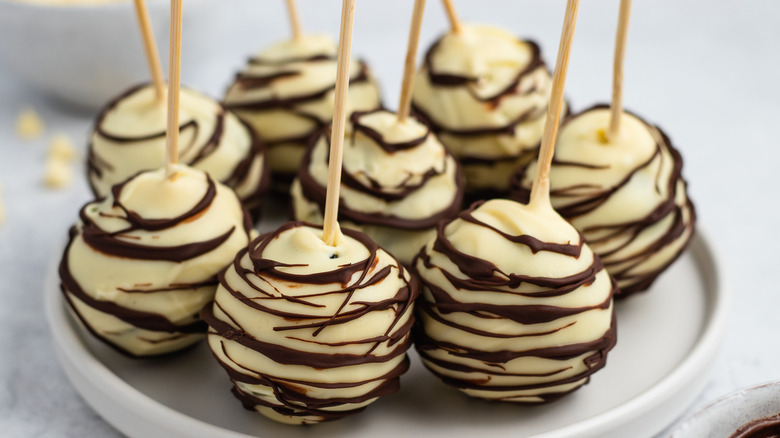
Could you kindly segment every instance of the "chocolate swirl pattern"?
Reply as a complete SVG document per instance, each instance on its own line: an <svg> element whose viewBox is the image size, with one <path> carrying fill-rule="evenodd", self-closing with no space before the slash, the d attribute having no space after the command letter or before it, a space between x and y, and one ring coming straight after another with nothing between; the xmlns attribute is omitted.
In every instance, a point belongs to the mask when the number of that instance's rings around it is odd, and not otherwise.
<svg viewBox="0 0 780 438"><path fill-rule="evenodd" d="M620 289L619 298L648 289L659 275L684 251L692 237L696 218L694 207L686 193L686 184L682 176L682 158L663 132L634 115L625 112L622 117L620 137L609 142L604 135L609 124L609 107L598 106L585 111L565 122L560 131L550 174L551 198L554 208L583 234L591 247L600 257L606 268L617 281ZM523 202L528 198L537 163L533 162L513 176L513 197Z"/></svg>
<svg viewBox="0 0 780 438"><path fill-rule="evenodd" d="M287 223L277 230L259 237L238 253L234 261L222 275L213 304L205 306L201 314L210 327L208 337L209 346L234 383L233 392L247 409L253 409L274 420L294 424L305 424L338 419L359 412L379 397L396 392L409 363L406 353L411 344L410 331L413 321L413 303L419 292L418 284L399 263L362 233L345 229L337 246L329 246L321 240L322 228L300 223Z"/></svg>
<svg viewBox="0 0 780 438"><path fill-rule="evenodd" d="M237 74L224 99L225 105L249 123L256 132L266 141L271 170L277 182L282 181L285 189L297 171L302 157L312 135L332 121L335 90L337 58L337 45L331 38L321 35L303 35L298 38L277 43L251 59L242 71ZM375 80L364 62L355 60L350 65L350 83L347 103L348 113L354 111L369 111L380 107L380 93Z"/></svg>
<svg viewBox="0 0 780 438"><path fill-rule="evenodd" d="M425 366L442 380L470 396L507 402L536 403L556 400L587 383L591 375L605 365L607 354L617 341L612 301L615 285L598 259L583 241L579 233L547 206L531 207L507 200L491 200L463 212L454 220L439 224L436 237L425 246L415 260L414 267L422 282L423 292L417 304L418 324L415 328L415 344Z"/></svg>
<svg viewBox="0 0 780 438"><path fill-rule="evenodd" d="M542 137L545 116L551 89L551 77L541 57L539 48L534 42L520 40L503 30L484 26L464 25L460 33L449 33L440 38L429 50L415 79L412 105L414 112L429 124L445 146L459 159L463 166L469 191L507 193L509 176L516 167L531 160L535 155Z"/></svg>
<svg viewBox="0 0 780 438"><path fill-rule="evenodd" d="M213 178L234 189L252 214L257 217L263 195L267 192L270 186L270 176L262 142L246 124L220 104L204 95L188 89L182 89L180 96L180 128L181 147L179 151L179 161L209 173ZM151 85L143 84L131 89L108 104L98 117L88 147L87 165L89 182L95 195L100 198L108 195L111 187L144 170L155 169L163 165L165 156L167 106L157 101L154 89Z"/></svg>
<svg viewBox="0 0 780 438"><path fill-rule="evenodd" d="M179 164L173 180L166 178L164 169L143 172L112 189L107 198L86 204L80 211L80 221L71 229L71 238L63 255L59 269L62 290L68 303L77 316L94 335L118 350L131 356L153 356L180 350L204 338L206 326L198 317L199 310L212 298L217 286L217 273L230 263L238 250L246 246L253 232L250 218L233 191L200 171Z"/></svg>
<svg viewBox="0 0 780 438"><path fill-rule="evenodd" d="M344 225L364 232L403 263L408 265L419 250L435 233L435 225L439 220L454 217L460 209L465 184L459 164L427 127L413 118L399 123L396 114L383 110L365 113L354 113L346 133L339 212ZM304 156L298 175L291 189L295 219L322 224L325 206L328 171L329 137L324 130Z"/></svg>

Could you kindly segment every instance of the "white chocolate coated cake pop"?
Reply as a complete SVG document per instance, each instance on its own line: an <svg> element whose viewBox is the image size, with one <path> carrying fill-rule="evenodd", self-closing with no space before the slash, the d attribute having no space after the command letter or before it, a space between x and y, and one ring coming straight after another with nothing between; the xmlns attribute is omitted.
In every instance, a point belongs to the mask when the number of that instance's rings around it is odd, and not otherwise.
<svg viewBox="0 0 780 438"><path fill-rule="evenodd" d="M378 247L363 233L345 229L334 247L322 241L322 229L302 223L287 223L275 231L258 237L242 250L221 277L213 305L203 308L202 317L210 326L208 337L209 346L234 383L233 392L248 409L253 409L274 420L294 424L305 424L337 419L361 411L378 397L396 392L409 363L406 353L411 344L410 331L413 321L413 303L418 294L418 284L396 259Z"/></svg>
<svg viewBox="0 0 780 438"><path fill-rule="evenodd" d="M507 200L494 199L462 212L457 219L439 225L436 238L429 242L415 260L414 269L421 279L423 292L417 303L418 325L415 329L415 345L426 367L445 382L474 397L508 402L535 403L551 401L566 395L588 382L590 375L605 366L607 352L615 345L616 337L612 298L614 282L575 229L544 203L530 206Z"/></svg>
<svg viewBox="0 0 780 438"><path fill-rule="evenodd" d="M337 68L337 45L330 37L323 35L304 35L277 43L251 58L243 70L237 74L224 99L226 106L234 111L251 125L267 145L271 171L274 175L275 186L284 186L294 177L311 136L332 120ZM349 76L350 82L347 103L348 114L354 111L368 111L381 107L380 94L377 84L365 62L353 59L350 64Z"/></svg>
<svg viewBox="0 0 780 438"><path fill-rule="evenodd" d="M175 165L173 178L167 178L163 169L143 172L121 184L114 186L106 198L86 204L80 212L80 221L71 229L71 238L62 258L59 271L63 292L71 308L90 331L108 344L131 356L148 356L169 353L186 347L204 338L206 326L198 317L199 310L211 300L217 286L217 273L232 261L237 251L246 246L252 233L251 220L233 190L215 181L204 172L181 165Z"/></svg>
<svg viewBox="0 0 780 438"><path fill-rule="evenodd" d="M521 40L505 31L492 27L463 24L459 32L450 32L441 37L428 51L415 80L413 96L413 110L431 126L442 142L460 161L463 166L469 191L507 193L509 177L517 166L530 161L537 152L542 136L551 86L551 76L541 57L539 48L534 42Z"/></svg>
<svg viewBox="0 0 780 438"><path fill-rule="evenodd" d="M669 139L660 129L627 112L621 114L620 132L610 140L606 134L610 121L610 109L605 106L597 106L581 113L565 122L561 128L550 173L551 201L556 210L582 232L591 248L600 256L606 268L618 283L620 297L648 289L656 278L683 252L692 237L695 223L695 210L686 193L686 184L682 177L682 158ZM513 197L522 201L528 198L536 165L535 161L520 169L513 179Z"/></svg>
<svg viewBox="0 0 780 438"><path fill-rule="evenodd" d="M366 113L354 113L345 135L339 210L344 226L361 230L407 266L419 250L435 233L435 225L440 220L454 217L460 210L463 197L464 181L459 164L426 126L414 119L399 121L396 114L383 110ZM328 133L324 130L305 155L291 190L295 219L322 224L325 205L328 176Z"/></svg>
<svg viewBox="0 0 780 438"><path fill-rule="evenodd" d="M207 172L215 179L233 188L252 214L257 216L263 196L270 186L270 176L264 148L260 140L248 126L235 115L213 99L189 89L181 89L179 101L180 137L179 160L183 163ZM95 196L102 197L108 195L112 186L121 182L141 171L159 168L165 161L167 105L164 100L157 99L155 88L150 85L140 85L129 90L108 104L98 116L88 149L88 178Z"/></svg>

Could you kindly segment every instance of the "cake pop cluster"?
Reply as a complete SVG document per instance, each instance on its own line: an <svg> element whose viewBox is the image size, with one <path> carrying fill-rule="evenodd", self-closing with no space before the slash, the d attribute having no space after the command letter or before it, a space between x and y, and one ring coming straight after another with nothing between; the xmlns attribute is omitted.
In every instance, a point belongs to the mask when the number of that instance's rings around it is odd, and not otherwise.
<svg viewBox="0 0 780 438"><path fill-rule="evenodd" d="M98 117L89 145L88 178L98 199L83 206L60 263L61 290L74 313L95 336L131 357L153 356L177 352L203 339L242 406L280 423L315 424L357 414L382 397L396 393L413 360L407 352L412 348L430 374L469 396L494 401L531 404L555 401L581 388L604 366L617 341L619 313L613 298L644 290L681 254L692 237L696 215L687 195L680 154L661 130L619 107L595 107L559 123L569 110L563 94L579 1L569 0L555 71L550 74L537 44L493 27L460 23L446 0L453 28L432 45L418 71L414 62L424 1L416 0L398 112L382 108L377 83L364 61L350 59L355 0L344 0L339 45L328 36L304 34L293 18L294 36L254 55L227 88L224 105L190 89L179 89L178 67L180 16L172 29L169 98L163 101L160 82L134 87L110 102ZM289 191L289 208L294 219L258 236L255 226L269 186ZM466 207L466 195L488 198ZM172 0L173 10L181 14L181 0Z"/></svg>

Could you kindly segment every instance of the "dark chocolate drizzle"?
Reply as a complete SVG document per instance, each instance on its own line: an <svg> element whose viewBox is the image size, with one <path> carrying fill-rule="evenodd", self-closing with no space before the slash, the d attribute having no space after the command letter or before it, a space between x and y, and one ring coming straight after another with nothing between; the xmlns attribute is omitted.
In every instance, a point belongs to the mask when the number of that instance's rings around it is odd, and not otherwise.
<svg viewBox="0 0 780 438"><path fill-rule="evenodd" d="M617 289L615 281L611 279L611 291L603 302L585 307L560 307L547 304L499 305L481 302L460 302L443 288L426 280L424 275L418 275L433 300L419 299L416 306L418 318L413 330L416 348L430 370L447 384L462 389L476 389L495 392L497 400L512 398L500 396L501 392L551 387L586 379L605 365L607 354L616 343L616 325L613 311L611 327L600 337L588 342L525 350L485 351L478 346L453 344L434 339L425 332L419 316L424 314L454 329L482 336L497 338L519 338L546 336L573 325L576 321L554 329L529 333L521 336L490 333L477 326L464 326L446 318L453 312L466 313L484 320L505 319L528 325L546 323L596 309L609 309ZM510 272L504 272L493 263L461 252L448 239L446 234L447 222L443 221L437 226L437 235L431 250L447 257L468 278L461 278L434 264L426 248L421 249L413 264L413 270L439 270L450 284L445 289L493 292L543 300L547 298L561 296L583 287L589 287L604 268L599 258L595 254L592 264L581 272L564 278L536 277ZM585 361L587 370L575 376L537 384L498 386L488 384L491 376L553 376L569 369L563 368L540 374L509 374L501 364L520 357L533 356L553 360L567 360L592 352ZM533 253L544 251L553 252L568 257L579 258L583 243L582 236L577 244L564 245L542 241L528 236L512 236L476 219L472 212L482 203L477 203L459 215L459 219L493 230L497 236L528 247ZM450 355L482 361L486 366L479 369L433 357L429 351L444 348ZM456 371L488 374L487 381L458 380L442 375L433 369L429 364ZM517 291L524 283L549 289L535 293ZM568 393L543 392L538 397L545 401L553 401Z"/></svg>
<svg viewBox="0 0 780 438"><path fill-rule="evenodd" d="M273 96L267 99L248 102L235 102L227 101L224 106L233 110L241 110L260 111L278 108L288 108L320 99L335 89L335 81L333 84L318 90L305 94L284 98ZM270 87L275 81L299 75L298 71L281 71L282 74L255 76L247 72L237 73L234 85L244 89L250 85L254 88ZM354 77L350 77L349 84L352 85L369 82L371 77L369 68L364 61L359 60L359 71ZM332 62L333 58L315 58L310 58L311 62L327 61ZM255 64L259 63L255 60ZM319 121L323 123L327 121Z"/></svg>
<svg viewBox="0 0 780 438"><path fill-rule="evenodd" d="M195 119L183 122L179 128L180 133L190 130L194 131L191 142L183 146L180 156L186 156L192 150L196 150L195 155L184 164L194 166L219 150L224 130L225 117L228 110L222 104L215 102L220 109L215 115L215 127L205 143L201 145L196 143L201 127ZM131 147L145 141L164 138L166 134L165 130L130 136L116 134L106 131L103 127L103 120L124 100L148 87L147 82L132 87L109 102L99 114L96 120L94 128L94 135L121 146ZM246 129L250 136L250 149L246 156L236 163L228 177L221 182L233 188L246 183L249 173L254 162L263 158L265 145L250 126L245 121L240 120L241 125ZM263 160L263 165L260 178L254 190L250 193L242 197L242 201L250 211L254 217L259 217L261 200L270 188L271 183L267 160ZM116 169L114 165L95 153L92 139L88 145L87 158L87 166L88 180L94 194L98 196L98 191L92 179L100 179L105 171L110 171ZM136 169L140 172L148 169Z"/></svg>
<svg viewBox="0 0 780 438"><path fill-rule="evenodd" d="M433 227L441 220L453 217L457 214L461 207L465 189L465 181L460 165L448 151L444 156L441 170L437 170L433 164L422 175L411 175L397 186L385 187L371 178L365 178L369 184L342 168L342 182L345 186L369 196L387 201L395 201L403 199L420 190L424 190L427 183L431 178L445 174L448 170L447 166L453 163L457 166L455 173L456 192L451 203L444 209L426 218L418 219L409 219L382 213L367 213L352 209L340 199L339 212L341 217L358 224L370 224L410 230L420 230ZM313 137L299 168L298 175L304 197L309 201L317 204L321 213L325 210L326 187L320 184L309 171L313 153L319 139L324 138L330 148L329 127L325 127L318 136ZM367 112L355 112L351 118L355 130L350 140L354 144L358 133L365 136L387 152L391 153L416 147L424 143L431 134L430 130L422 137L401 143L388 143L380 133L360 123L360 117L382 110ZM415 176L420 179L412 184L411 180Z"/></svg>
<svg viewBox="0 0 780 438"><path fill-rule="evenodd" d="M331 122L331 120L322 120L318 115L309 113L299 106L321 99L335 88L335 81L332 85L309 93L283 98L276 96L266 99L244 102L236 102L226 99L224 105L228 108L237 112L240 118L245 112L261 112L281 108L312 123L312 129L300 135L270 140L265 141L266 147L273 148L283 144L301 149L305 149L313 136ZM289 66L290 70L282 70L274 74L266 75L254 75L247 72L240 72L236 74L235 81L231 86L241 90L271 87L275 81L282 80L299 75L299 71L293 69L293 64L303 62L334 62L337 56L329 54L318 54L309 57L301 58L289 58L277 61L272 61L260 58L250 58L249 65ZM373 81L370 69L363 60L359 60L359 73L348 81L350 85L369 83ZM280 173L280 180L290 182L294 175ZM380 102L377 108L382 107ZM286 188L287 184L281 184Z"/></svg>
<svg viewBox="0 0 780 438"><path fill-rule="evenodd" d="M307 366L319 369L329 369L363 364L387 362L405 354L411 343L410 331L414 320L412 314L406 323L400 324L401 319L408 313L419 292L419 284L413 276L408 282L403 276L403 267L398 263L376 270L379 247L364 234L348 229L343 230L344 234L359 241L368 251L368 256L363 260L343 265L331 271L303 274L292 274L281 269L290 265L281 261L264 258L266 246L281 234L296 227L315 226L298 222L290 222L271 233L258 237L245 249L239 252L229 270L234 270L241 279L240 284L232 284L226 280L224 272L220 276L220 283L234 298L257 311L258 315L271 314L291 323L272 328L278 332L287 332L290 339L303 340L294 332L314 330L311 338L305 341L331 348L333 353L313 353L258 340L246 332L216 301L204 307L200 315L210 326L210 335L223 338L220 343L221 352L230 357L224 345L225 340L234 341L281 364ZM350 403L359 403L377 397L394 393L398 390L400 377L409 367L408 357L404 358L390 373L355 382L321 383L288 379L268 374L252 368L250 364L238 364L245 372L239 372L233 367L220 361L234 383L242 382L271 388L275 396L275 402L265 401L244 392L236 385L232 391L249 410L262 405L283 415L313 417L321 421L333 420L362 411L363 408L345 411L329 411L324 408ZM331 317L280 311L267 303L284 300L314 307L322 307L309 300L323 294L286 296L272 286L274 280L307 284L335 284L336 290L324 293L341 295L345 299ZM395 317L383 335L366 339L329 343L315 340L318 334L332 325L344 323L366 316L372 311L393 310ZM392 298L373 302L353 303L361 306L354 310L344 310L355 291L384 281L394 274L402 279L402 285ZM342 388L355 387L376 381L383 382L370 392L348 399L317 399L306 395L299 385L309 385L322 388ZM339 352L339 347L354 344L373 345L366 354L351 354ZM389 354L379 355L372 352L383 343L395 347ZM264 299L249 299L241 290L250 290L261 295ZM228 322L215 317L214 308L227 315ZM253 282L249 277L262 279ZM252 269L244 268L248 262Z"/></svg>
<svg viewBox="0 0 780 438"><path fill-rule="evenodd" d="M210 207L216 195L216 187L210 176L206 175L207 187L203 197L189 210L174 218L148 220L124 206L119 200L121 192L128 182L112 187L113 205L125 214L110 215L110 217L127 221L127 226L115 232L104 231L86 212L95 207L100 201L88 203L79 212L81 226L72 228L69 233L70 239L62 258L59 268L62 292L74 311L93 334L122 353L134 357L133 353L115 344L92 327L89 321L81 315L73 304L71 296L81 301L86 305L104 313L110 314L131 325L145 330L170 333L174 337L184 334L205 333L207 326L194 315L192 323L178 324L170 321L162 314L129 309L111 301L96 299L86 292L72 274L69 264L69 252L72 244L78 236L91 248L108 256L129 259L167 261L179 263L205 254L215 249L227 240L236 230L232 227L213 238L202 241L173 246L149 245L130 242L128 233L140 230L154 232L172 228L184 222L190 221L202 214ZM156 288L146 287L142 284L135 288L120 288L122 292L144 294L213 287L219 283L215 274L212 278L196 283L178 283ZM244 209L243 231L249 239L253 227L248 212Z"/></svg>
<svg viewBox="0 0 780 438"><path fill-rule="evenodd" d="M579 217L586 215L599 208L628 183L634 175L661 158L667 150L673 161L673 168L669 180L661 181L658 174L655 184L659 193L661 186L665 185L669 194L668 198L655 207L648 215L631 222L612 225L594 226L580 230L586 237L595 232L608 232L601 237L588 240L592 245L621 236L631 236L624 244L608 252L599 253L606 268L615 279L623 283L616 298L624 298L634 293L647 290L662 272L666 270L684 251L690 241L696 218L695 208L687 195L685 205L677 205L678 184L682 181L685 186L682 174L682 158L678 150L674 148L668 136L659 128L651 125L632 112L625 111L646 124L648 130L655 130L659 133L660 141L656 144L655 153L627 173L624 178L612 187L603 188L595 185L579 185L551 190L551 198L579 199L566 206L556 207L556 211L569 221L574 221ZM629 259L613 260L612 256L632 243L641 231L670 216L674 218L673 225L644 249ZM628 273L661 249L683 237L688 232L687 242L668 262L659 268L641 275L632 275ZM522 184L529 166L521 166L511 178L511 193L510 197L521 202L527 202L530 196L530 187ZM574 162L564 162L553 158L553 167L576 167L592 169L605 168L586 163ZM606 109L609 105L599 104L585 110L580 115L591 111ZM576 115L569 118L563 122L562 127L573 119ZM582 194L583 189L587 189L588 195ZM686 213L690 216L690 220L685 220Z"/></svg>
<svg viewBox="0 0 780 438"><path fill-rule="evenodd" d="M540 68L547 68L541 56L539 45L535 41L526 40L525 42L530 45L532 52L532 57L529 63L517 72L516 76L501 90L492 96L480 97L475 90L480 78L461 75L438 73L433 63L433 57L441 41L441 37L427 51L424 60L424 68L429 80L434 87L465 87L476 101L484 103L493 108L499 107L501 99L520 94L520 84L524 78ZM446 126L439 122L437 115L428 113L413 98L412 105L412 110L418 117L431 127L434 133L465 137L472 137L492 135L503 135L514 136L518 125L542 116L546 113L546 107L539 107L530 109L503 126L474 128L465 129L452 126ZM522 93L529 94L537 91L534 87Z"/></svg>

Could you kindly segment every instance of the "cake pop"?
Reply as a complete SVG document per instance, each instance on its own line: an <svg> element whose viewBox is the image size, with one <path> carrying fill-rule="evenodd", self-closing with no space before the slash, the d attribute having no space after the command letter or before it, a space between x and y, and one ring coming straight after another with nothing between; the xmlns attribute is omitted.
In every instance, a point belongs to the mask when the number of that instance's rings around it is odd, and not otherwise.
<svg viewBox="0 0 780 438"><path fill-rule="evenodd" d="M229 87L224 98L225 105L249 123L258 135L266 141L271 172L274 176L274 187L286 192L299 167L302 157L311 137L332 120L336 78L337 44L327 35L301 33L299 24L293 24L293 38L275 43L251 58ZM381 106L379 88L368 66L364 61L354 60L349 67L350 86L347 112L375 110Z"/></svg>
<svg viewBox="0 0 780 438"><path fill-rule="evenodd" d="M557 211L583 233L590 246L600 257L606 268L618 282L620 298L648 289L659 275L667 269L685 249L693 236L696 219L695 209L687 194L686 183L682 176L682 157L662 130L622 108L622 68L630 5L630 1L622 0L613 75L613 97L611 106L597 105L570 118L561 128L550 174L552 204ZM528 199L533 174L537 164L532 162L519 168L512 178L512 197L521 201Z"/></svg>
<svg viewBox="0 0 780 438"><path fill-rule="evenodd" d="M400 377L408 368L409 362L405 353L411 344L412 304L418 293L417 284L399 262L361 233L345 229L336 247L323 243L321 228L301 223L288 223L278 229L260 237L239 253L234 262L222 276L213 306L205 307L201 315L210 327L208 338L209 346L234 383L234 393L246 407L280 422L296 424L313 423L336 419L359 412L378 397L398 391Z"/></svg>
<svg viewBox="0 0 780 438"><path fill-rule="evenodd" d="M477 203L453 220L439 223L436 237L425 246L415 260L414 268L424 289L417 304L419 324L415 329L415 345L426 367L445 382L474 397L508 402L537 403L555 400L577 389L589 381L591 375L605 365L607 354L616 343L616 330L612 296L616 285L579 233L553 210L550 204L547 176L557 126L563 104L563 88L579 0L569 0L555 74L550 110L547 114L539 161L549 164L537 173L532 197L528 205L500 198Z"/></svg>
<svg viewBox="0 0 780 438"><path fill-rule="evenodd" d="M188 89L182 89L180 99L180 123L179 128L183 146L180 153L180 160L184 163L207 172L215 179L233 188L254 216L258 215L263 196L270 186L270 176L262 142L246 124L219 103L201 93ZM155 86L144 84L132 88L113 100L103 109L98 117L89 143L87 164L89 181L95 195L99 197L106 196L113 185L119 183L141 171L160 167L165 162L165 151L167 107L164 100L156 98Z"/></svg>
<svg viewBox="0 0 780 438"><path fill-rule="evenodd" d="M323 228L298 222L289 223L252 241L247 249L242 250L220 278L220 284L213 303L203 308L201 315L209 325L208 341L212 351L233 382L233 391L246 408L255 410L276 421L293 424L305 424L338 419L361 411L376 399L398 390L400 377L408 368L407 350L411 344L411 327L413 323L413 303L419 292L418 283L395 258L380 248L363 233L346 229L342 235L337 221L343 139L345 131L351 43L355 0L343 0L329 173Z"/></svg>
<svg viewBox="0 0 780 438"><path fill-rule="evenodd" d="M350 126L345 135L345 153L342 183L340 191L341 213L345 226L361 230L405 264L409 264L421 247L434 236L436 222L454 217L461 208L464 189L464 180L458 162L438 140L428 127L409 116L409 112L417 46L423 13L423 6L413 14L398 113L382 110L363 113L353 113ZM295 219L316 223L322 223L328 179L328 144L325 130L306 153L291 191Z"/></svg>
<svg viewBox="0 0 780 438"><path fill-rule="evenodd" d="M415 81L412 104L414 112L430 125L445 146L460 160L466 176L467 190L476 196L489 195L507 195L509 187L508 179L512 171L518 166L531 160L537 152L542 135L551 86L551 76L542 58L539 46L532 41L522 40L499 28L454 22L457 26L437 40L428 51Z"/></svg>
<svg viewBox="0 0 780 438"><path fill-rule="evenodd" d="M107 197L87 204L81 209L79 223L72 228L70 240L62 258L59 270L63 293L74 312L91 332L117 349L132 356L153 356L180 350L204 338L206 326L197 316L200 309L212 298L217 286L217 273L231 262L237 251L247 245L252 229L249 217L233 191L202 172L179 164L175 169L175 180L167 178L164 169L143 172L119 185L114 186Z"/></svg>

